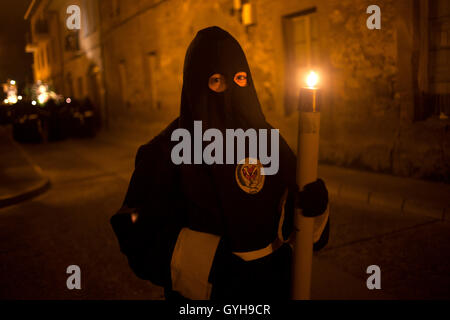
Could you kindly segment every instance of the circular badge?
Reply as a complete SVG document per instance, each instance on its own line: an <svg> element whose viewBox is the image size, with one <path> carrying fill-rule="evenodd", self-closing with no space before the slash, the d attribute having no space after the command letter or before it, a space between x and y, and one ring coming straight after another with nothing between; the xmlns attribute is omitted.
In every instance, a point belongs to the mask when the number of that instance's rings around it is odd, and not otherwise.
<svg viewBox="0 0 450 320"><path fill-rule="evenodd" d="M236 167L235 176L237 183L242 190L247 193L251 194L255 194L259 192L263 187L265 179L265 175L263 175L264 169L262 165L258 159L250 158L245 159L240 161Z"/></svg>

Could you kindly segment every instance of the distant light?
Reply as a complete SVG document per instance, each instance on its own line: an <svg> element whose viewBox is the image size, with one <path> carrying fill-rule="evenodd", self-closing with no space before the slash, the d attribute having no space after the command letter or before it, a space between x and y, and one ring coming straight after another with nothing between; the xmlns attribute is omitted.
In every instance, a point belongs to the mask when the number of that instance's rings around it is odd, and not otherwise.
<svg viewBox="0 0 450 320"><path fill-rule="evenodd" d="M40 93L45 93L47 90L45 86L44 85L40 85L38 89Z"/></svg>
<svg viewBox="0 0 450 320"><path fill-rule="evenodd" d="M15 80L11 80L10 83L11 85L15 85L16 83L16 81Z"/></svg>
<svg viewBox="0 0 450 320"><path fill-rule="evenodd" d="M233 9L236 11L240 10L242 7L242 1L240 0L234 0L233 3Z"/></svg>
<svg viewBox="0 0 450 320"><path fill-rule="evenodd" d="M37 104L35 100L34 99L31 103L32 105L36 105Z"/></svg>
<svg viewBox="0 0 450 320"><path fill-rule="evenodd" d="M38 100L39 104L44 104L48 99L48 94L44 93L38 95Z"/></svg>
<svg viewBox="0 0 450 320"><path fill-rule="evenodd" d="M66 103L69 103L67 104L71 103L71 99L69 98L67 98L66 101Z"/></svg>
<svg viewBox="0 0 450 320"><path fill-rule="evenodd" d="M17 99L16 96L11 96L8 98L9 102L9 103L13 104L17 103Z"/></svg>
<svg viewBox="0 0 450 320"><path fill-rule="evenodd" d="M4 99L3 103L4 102L6 104L10 103L9 102L9 100L8 99Z"/></svg>
<svg viewBox="0 0 450 320"><path fill-rule="evenodd" d="M317 73L313 71L311 71L308 75L306 79L307 86L310 88L314 88L318 83L319 81L319 77Z"/></svg>
<svg viewBox="0 0 450 320"><path fill-rule="evenodd" d="M22 96L20 94L18 97L18 100L22 100Z"/></svg>
<svg viewBox="0 0 450 320"><path fill-rule="evenodd" d="M241 20L243 25L245 26L249 26L254 24L255 23L255 19L254 8L250 2L248 2L243 4L242 5Z"/></svg>

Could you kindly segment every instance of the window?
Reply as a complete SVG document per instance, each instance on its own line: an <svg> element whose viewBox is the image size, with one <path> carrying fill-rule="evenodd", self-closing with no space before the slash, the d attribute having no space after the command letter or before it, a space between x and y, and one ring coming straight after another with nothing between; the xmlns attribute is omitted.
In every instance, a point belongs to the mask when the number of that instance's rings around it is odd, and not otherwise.
<svg viewBox="0 0 450 320"><path fill-rule="evenodd" d="M298 100L298 81L300 75L319 65L320 59L318 29L317 17L314 9L300 12L283 17L283 28L285 47L285 56L286 60L285 67L285 108L286 114L292 113L296 108Z"/></svg>
<svg viewBox="0 0 450 320"><path fill-rule="evenodd" d="M293 38L294 54L295 66L300 69L303 68L309 68L313 65L317 65L318 49L317 29L317 25L315 15L307 15L303 16L292 18L293 29Z"/></svg>
<svg viewBox="0 0 450 320"><path fill-rule="evenodd" d="M443 119L447 119L450 114L450 6L450 2L447 0L434 0L420 3L419 14L419 20L420 54L418 72L419 101L416 103L414 116L415 120L424 120L431 116L437 116Z"/></svg>
<svg viewBox="0 0 450 320"><path fill-rule="evenodd" d="M433 113L439 115L443 114L449 117L450 113L450 27L450 4L448 0L438 0L436 1L430 1L430 33L429 64L430 86L431 92L434 96L430 103L433 109Z"/></svg>
<svg viewBox="0 0 450 320"><path fill-rule="evenodd" d="M76 51L80 50L79 43L79 34L78 30L72 30L68 31L65 37L65 50L68 51Z"/></svg>

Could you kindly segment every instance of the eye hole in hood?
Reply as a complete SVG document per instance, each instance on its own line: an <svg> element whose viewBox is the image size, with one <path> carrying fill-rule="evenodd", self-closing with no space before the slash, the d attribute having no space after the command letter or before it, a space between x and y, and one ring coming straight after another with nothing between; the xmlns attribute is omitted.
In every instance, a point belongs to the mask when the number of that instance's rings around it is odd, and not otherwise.
<svg viewBox="0 0 450 320"><path fill-rule="evenodd" d="M226 90L227 86L225 77L223 75L219 74L216 73L211 76L208 81L208 85L211 90L215 92L222 92Z"/></svg>
<svg viewBox="0 0 450 320"><path fill-rule="evenodd" d="M237 84L241 87L246 87L247 85L247 73L245 72L239 72L235 74L234 78L234 82Z"/></svg>

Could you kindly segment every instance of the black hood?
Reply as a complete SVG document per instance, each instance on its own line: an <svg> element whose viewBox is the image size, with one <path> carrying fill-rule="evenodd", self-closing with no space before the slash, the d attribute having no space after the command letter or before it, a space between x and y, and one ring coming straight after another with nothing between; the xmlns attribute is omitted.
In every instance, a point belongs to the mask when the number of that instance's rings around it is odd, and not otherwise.
<svg viewBox="0 0 450 320"><path fill-rule="evenodd" d="M229 33L218 27L209 27L198 32L187 51L184 64L183 83L180 116L180 127L191 128L194 120L201 120L204 128L216 128L222 130L226 128L266 128L267 125L259 103L246 57L239 43ZM225 91L220 93L212 91L208 86L209 77L217 73L225 76L227 87ZM237 72L247 72L247 87L241 87L232 80Z"/></svg>

